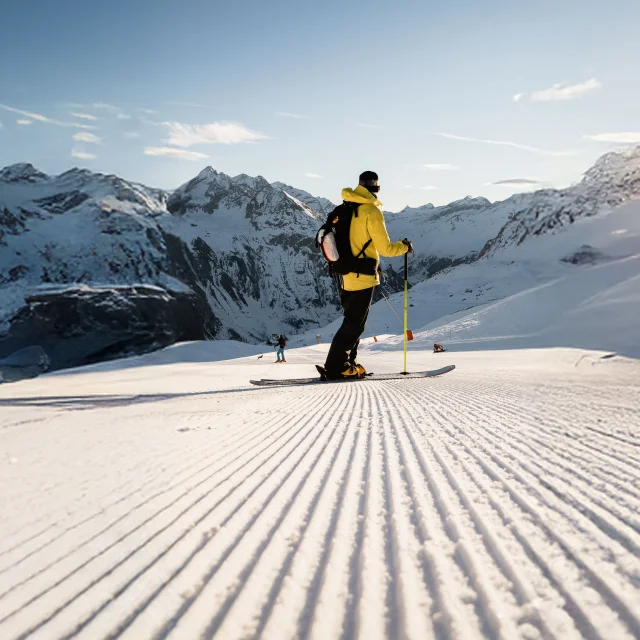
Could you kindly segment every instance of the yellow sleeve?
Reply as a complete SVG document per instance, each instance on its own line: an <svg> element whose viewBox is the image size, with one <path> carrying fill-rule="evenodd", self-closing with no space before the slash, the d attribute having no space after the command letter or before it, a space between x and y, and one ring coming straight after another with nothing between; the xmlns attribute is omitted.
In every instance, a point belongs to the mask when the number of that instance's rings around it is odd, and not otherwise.
<svg viewBox="0 0 640 640"><path fill-rule="evenodd" d="M369 234L372 239L373 244L380 255L387 257L395 257L403 255L407 252L408 248L404 243L400 241L393 243L391 242L387 231L382 212L376 206L371 206L369 210L369 215L367 221L367 226Z"/></svg>

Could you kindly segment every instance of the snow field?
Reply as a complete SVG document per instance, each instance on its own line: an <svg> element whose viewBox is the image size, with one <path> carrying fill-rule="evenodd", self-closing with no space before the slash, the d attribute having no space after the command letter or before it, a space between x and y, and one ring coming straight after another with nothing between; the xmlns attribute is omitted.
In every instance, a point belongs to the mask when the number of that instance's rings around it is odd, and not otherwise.
<svg viewBox="0 0 640 640"><path fill-rule="evenodd" d="M640 636L640 371L637 361L577 350L557 349L433 354L413 351L408 362L414 371L455 362L457 370L439 378L305 387L249 388L248 378L307 375L327 345L287 351L287 367L248 357L230 361L199 362L192 344L143 357L50 375L0 388L0 638L419 638L634 638ZM402 353L364 349L360 359L377 373L397 371Z"/></svg>

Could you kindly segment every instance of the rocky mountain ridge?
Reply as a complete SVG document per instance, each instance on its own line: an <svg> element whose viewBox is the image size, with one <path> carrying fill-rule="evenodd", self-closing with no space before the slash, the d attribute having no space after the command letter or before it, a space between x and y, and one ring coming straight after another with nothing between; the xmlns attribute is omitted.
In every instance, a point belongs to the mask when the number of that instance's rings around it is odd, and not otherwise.
<svg viewBox="0 0 640 640"><path fill-rule="evenodd" d="M337 292L314 245L315 233L334 204L297 188L244 174L232 177L208 167L173 192L151 188L116 177L74 168L57 176L48 176L27 163L3 168L0 173L0 359L19 349L38 344L51 353L53 368L146 350L184 339L231 338L260 343L275 332L295 333L326 325L339 314ZM423 206L385 215L392 240L410 236L416 250L411 267L411 282L416 283L457 264L469 263L549 233L565 230L582 217L595 215L640 195L640 148L602 157L578 184L563 190L546 190L514 196L500 203L470 196L443 207ZM387 293L400 286L401 261L385 261Z"/></svg>

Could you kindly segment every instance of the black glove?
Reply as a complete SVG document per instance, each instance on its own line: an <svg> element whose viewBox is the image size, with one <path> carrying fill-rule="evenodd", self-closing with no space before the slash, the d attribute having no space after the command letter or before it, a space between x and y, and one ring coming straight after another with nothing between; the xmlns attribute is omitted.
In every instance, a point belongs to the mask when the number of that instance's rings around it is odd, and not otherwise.
<svg viewBox="0 0 640 640"><path fill-rule="evenodd" d="M407 253L411 254L414 252L413 247L410 241L406 238L401 241L408 247L408 251Z"/></svg>

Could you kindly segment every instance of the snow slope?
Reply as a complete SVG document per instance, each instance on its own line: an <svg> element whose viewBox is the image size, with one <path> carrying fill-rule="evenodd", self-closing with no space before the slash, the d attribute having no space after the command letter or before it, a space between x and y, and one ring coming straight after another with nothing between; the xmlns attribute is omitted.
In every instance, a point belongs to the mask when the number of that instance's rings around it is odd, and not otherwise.
<svg viewBox="0 0 640 640"><path fill-rule="evenodd" d="M575 221L569 232L533 237L521 245L501 249L474 262L448 269L424 282L419 282L409 290L409 326L417 337L411 348L421 340L420 349L433 342L444 343L449 350L553 346L571 346L615 351L633 357L640 357L640 202L634 201L609 212ZM364 336L380 338L379 348L387 348L381 336L388 336L388 348L396 348L402 337L403 294L389 294L390 305L383 300L372 306ZM341 322L339 318L320 331L324 340L330 340ZM310 331L292 340L296 344L311 344L316 332ZM410 262L410 282L414 282Z"/></svg>
<svg viewBox="0 0 640 640"><path fill-rule="evenodd" d="M0 638L196 638L345 639L594 638L625 640L640 636L640 405L640 362L594 352L566 349L432 354L421 350L410 353L410 368L417 369L455 362L457 370L441 378L270 389L249 387L248 378L306 375L324 358L326 344L287 352L287 366L254 355L231 361L199 362L196 343L126 361L48 375L0 388ZM363 357L375 371L398 371L402 358L398 350L374 353L365 347Z"/></svg>

